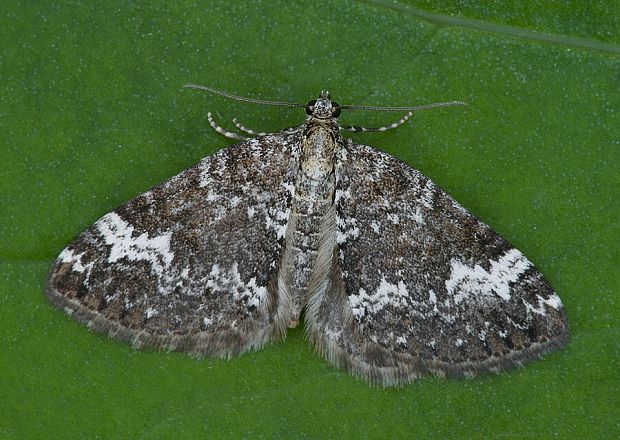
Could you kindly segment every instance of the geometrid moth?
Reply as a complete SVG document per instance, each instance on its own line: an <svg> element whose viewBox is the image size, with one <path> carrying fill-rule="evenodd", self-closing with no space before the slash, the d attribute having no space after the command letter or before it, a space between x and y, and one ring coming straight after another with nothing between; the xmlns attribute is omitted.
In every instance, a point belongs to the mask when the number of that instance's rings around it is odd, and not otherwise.
<svg viewBox="0 0 620 440"><path fill-rule="evenodd" d="M235 122L238 128L256 137L249 139L223 130L208 118L218 132L243 141L203 159L199 163L102 217L61 252L50 273L46 292L52 302L95 330L138 346L179 350L195 355L229 358L285 338L287 327L296 326L303 310L306 331L310 344L333 364L381 386L401 385L423 375L468 376L507 369L563 346L568 338L567 316L557 294L527 258L418 171L390 155L341 137L341 131L383 131L404 123L414 110L462 103L454 102L415 107L338 106L325 91L306 105L243 98L206 87L189 86L247 102L306 108L307 116L303 124L273 134L256 133ZM405 117L390 126L371 129L338 126L338 116L343 109L358 109L408 112Z"/></svg>

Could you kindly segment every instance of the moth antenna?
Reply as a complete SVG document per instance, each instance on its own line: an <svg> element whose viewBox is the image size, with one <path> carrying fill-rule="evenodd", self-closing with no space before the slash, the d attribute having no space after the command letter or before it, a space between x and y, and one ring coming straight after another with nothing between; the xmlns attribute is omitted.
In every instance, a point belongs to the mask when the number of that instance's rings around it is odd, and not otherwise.
<svg viewBox="0 0 620 440"><path fill-rule="evenodd" d="M185 84L184 87L186 88L200 90L204 91L239 101L262 105L278 106L285 107L298 107L305 108L307 104L284 102L265 100L243 97L209 87L193 84Z"/></svg>
<svg viewBox="0 0 620 440"><path fill-rule="evenodd" d="M404 111L409 111L413 112L423 110L442 107L456 106L467 105L467 103L460 101L451 101L447 102L442 102L413 106L393 107L377 106L355 105L341 105L340 108L343 109L358 110L381 111L395 111L399 112Z"/></svg>

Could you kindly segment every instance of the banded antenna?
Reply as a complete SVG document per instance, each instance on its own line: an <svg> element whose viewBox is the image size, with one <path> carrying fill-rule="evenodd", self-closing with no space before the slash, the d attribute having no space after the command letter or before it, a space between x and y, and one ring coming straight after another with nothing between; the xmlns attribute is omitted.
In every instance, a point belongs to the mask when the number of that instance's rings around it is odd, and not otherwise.
<svg viewBox="0 0 620 440"><path fill-rule="evenodd" d="M379 111L399 112L406 111L411 111L411 112L430 109L434 108L463 105L468 105L462 101L449 101L447 102L442 102L413 106L388 107L384 106L350 105L340 105L340 109ZM285 107L289 107L306 108L308 104L274 101L258 99L243 97L209 87L193 84L184 84L185 88L200 90L204 91L239 101L261 105L265 105Z"/></svg>

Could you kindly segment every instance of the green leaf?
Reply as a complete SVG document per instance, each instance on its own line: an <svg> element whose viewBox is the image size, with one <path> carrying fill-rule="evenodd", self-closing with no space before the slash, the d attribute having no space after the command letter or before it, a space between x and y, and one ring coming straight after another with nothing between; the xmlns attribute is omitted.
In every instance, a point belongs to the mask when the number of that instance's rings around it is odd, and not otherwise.
<svg viewBox="0 0 620 440"><path fill-rule="evenodd" d="M620 168L620 12L618 2L523 2L516 4L468 2L316 1L204 2L56 2L4 0L0 22L0 304L0 438L30 438L617 438L620 434L620 301L619 205ZM567 348L523 369L467 381L426 378L401 389L378 390L332 367L309 349L299 328L290 332L287 341L232 360L195 360L178 353L143 352L91 332L48 304L43 289L50 263L70 240L105 213L230 142L210 130L205 113L212 110L226 127L234 116L255 130L274 131L301 122L305 116L300 110L258 107L181 89L189 81L257 98L305 102L327 88L340 104L410 105L455 99L467 101L469 106L421 112L395 132L355 135L356 140L390 152L425 173L524 252L551 281L568 309L572 338ZM395 115L351 111L342 115L343 122L368 125L391 122Z"/></svg>

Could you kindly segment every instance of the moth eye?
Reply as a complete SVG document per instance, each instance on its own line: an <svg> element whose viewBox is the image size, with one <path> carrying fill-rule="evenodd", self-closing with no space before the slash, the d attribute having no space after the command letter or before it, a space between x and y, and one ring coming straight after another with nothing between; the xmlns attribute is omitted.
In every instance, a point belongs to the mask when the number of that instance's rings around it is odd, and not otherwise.
<svg viewBox="0 0 620 440"><path fill-rule="evenodd" d="M339 116L341 112L341 108L338 103L332 102L332 115L333 117L337 117Z"/></svg>
<svg viewBox="0 0 620 440"><path fill-rule="evenodd" d="M312 115L314 110L314 105L316 104L316 100L312 100L308 102L306 106L306 112L308 115Z"/></svg>

